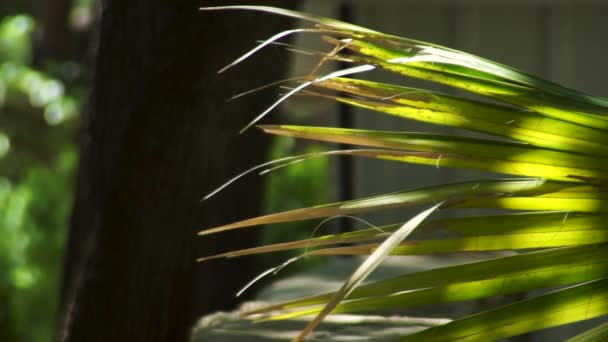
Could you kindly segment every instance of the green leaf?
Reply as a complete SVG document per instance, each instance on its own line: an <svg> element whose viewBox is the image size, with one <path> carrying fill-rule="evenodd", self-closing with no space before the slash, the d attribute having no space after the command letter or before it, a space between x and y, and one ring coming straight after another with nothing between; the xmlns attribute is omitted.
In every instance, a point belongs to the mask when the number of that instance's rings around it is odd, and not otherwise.
<svg viewBox="0 0 608 342"><path fill-rule="evenodd" d="M408 342L423 341L478 341L483 340L488 341L518 335L532 331L586 320L608 314L608 278L602 278L597 280L568 288L516 303L456 320L441 326L432 328L407 336L403 340Z"/></svg>
<svg viewBox="0 0 608 342"><path fill-rule="evenodd" d="M595 153L606 155L608 152L605 133L595 129L555 119L545 117L535 113L473 100L459 98L439 93L413 88L402 87L362 80L343 78L336 78L313 84L314 86L343 92L356 95L356 98L348 98L311 93L311 94L325 97L347 104L388 114L434 124L457 127L519 140L537 146L577 152L586 154Z"/></svg>
<svg viewBox="0 0 608 342"><path fill-rule="evenodd" d="M326 30L326 33L355 38L360 40L349 42L348 47L364 53L377 59L391 59L433 55L450 63L427 63L426 67L451 71L455 74L472 74L483 79L498 80L523 86L540 89L549 94L557 94L573 102L577 102L589 106L594 106L599 109L608 108L608 100L581 93L527 74L513 68L476 56L430 43L391 35L375 31L359 26L316 15L278 8L262 6L220 6L199 8L206 11L221 10L242 10L259 11L282 15L313 22L322 30Z"/></svg>
<svg viewBox="0 0 608 342"><path fill-rule="evenodd" d="M420 229L426 229L443 230L467 237L479 237L493 240L488 246L471 243L476 239L464 239L447 241L443 243L439 243L435 240L428 241L422 240L410 245L405 251L410 254L427 252L456 252L465 250L470 251L471 247L480 246L476 250L483 248L494 249L501 249L508 244L512 247L514 240L502 239L503 235L515 237L524 237L528 234L549 237L551 244L547 246L545 240L538 240L535 245L541 247L559 246L563 241L554 234L561 234L561 238L566 237L569 233L577 234L582 239L576 240L580 243L591 241L597 244L595 233L603 236L603 232L608 216L566 212L533 212L502 215L470 217L450 219L428 220L422 223ZM295 241L275 244L228 252L198 259L202 261L227 257L233 257L303 248L304 255L336 254L345 254L349 249L343 249L308 251L310 248L330 245L359 242L375 241L386 237L402 225L400 223L390 225L337 234L333 234ZM443 246L441 250L434 251L431 247ZM367 251L357 251L358 246L352 249L358 253L364 253ZM576 243L572 239L565 245ZM503 247L497 248L500 243L504 243ZM589 230L597 232L584 233ZM533 239L526 239L528 243Z"/></svg>
<svg viewBox="0 0 608 342"><path fill-rule="evenodd" d="M608 242L608 229L599 229L597 230L562 231L537 233L490 235L481 235L473 237L432 239L433 240L414 240L403 243L392 251L391 255L410 255L440 253L509 250L517 250L591 244ZM377 249L378 243L316 250L307 253L308 256L321 255L364 255L372 253Z"/></svg>
<svg viewBox="0 0 608 342"><path fill-rule="evenodd" d="M372 65L401 75L428 80L493 98L537 112L546 116L598 129L604 130L608 129L608 122L604 116L608 111L604 105L598 105L592 101L579 101L578 97L566 97L562 94L557 95L532 86L512 83L505 79L498 79L494 77L481 77L478 69L471 65L438 55L420 55L412 56L395 54L394 57L385 59L354 56L348 56L349 61ZM369 55L383 48L381 46L360 41L353 40L347 47L361 53ZM596 99L600 102L606 102L602 99Z"/></svg>
<svg viewBox="0 0 608 342"><path fill-rule="evenodd" d="M295 342L300 341L316 328L328 314L343 300L351 294L353 290L365 280L369 274L375 270L394 248L417 228L421 222L425 220L429 215L439 208L440 203L422 212L415 216L403 225L387 238L353 273L345 282L341 288L332 296L328 302L317 315L293 341Z"/></svg>
<svg viewBox="0 0 608 342"><path fill-rule="evenodd" d="M484 139L460 137L426 133L395 132L323 127L295 126L282 125L280 126L260 126L265 132L280 135L325 141L377 147L448 153L465 156L494 160L502 160L589 170L608 170L608 159L558 151L535 147L520 143L506 142Z"/></svg>
<svg viewBox="0 0 608 342"><path fill-rule="evenodd" d="M339 215L369 212L378 210L441 202L450 199L452 207L461 207L471 202L477 197L483 197L484 201L474 203L481 207L489 206L485 201L490 201L489 196L511 196L515 194L536 195L551 193L559 193L569 188L577 188L576 183L558 182L547 181L543 179L514 179L512 180L490 180L458 183L370 197L362 199L341 202L277 213L241 221L222 226L200 231L198 235L204 235L256 225L327 217ZM503 203L499 202L492 202L494 208L503 208L526 210L530 204L532 209L544 208L543 202L547 203L546 210L561 210L594 211L596 207L603 207L605 201L596 198L596 192L584 193L592 199L542 198L538 203L530 202L536 198L522 197L517 197L512 201Z"/></svg>
<svg viewBox="0 0 608 342"><path fill-rule="evenodd" d="M412 273L360 286L350 296L351 300L358 299L358 301L345 302L336 312L347 312L373 309L400 308L473 299L496 295L523 291L534 288L568 284L590 280L605 276L608 271L608 257L604 251L606 244L592 245L550 249L487 260ZM328 293L279 303L248 313L255 314L273 311L298 308L325 303L333 293ZM293 312L285 315L277 315L272 319L283 319L316 312L320 309L317 308ZM412 292L401 292L419 290Z"/></svg>
<svg viewBox="0 0 608 342"><path fill-rule="evenodd" d="M413 163L438 167L453 167L535 178L479 180L404 191L271 214L201 231L202 235L264 224L321 218L418 205L435 205L458 212L463 208L484 208L523 211L501 215L437 220L422 223L420 227L448 232L448 237L407 241L394 248L396 237L389 248L376 242L398 230L400 224L235 251L205 258L230 257L305 247L305 255L356 254L379 255L355 273L341 291L276 304L251 313L263 313L285 309L270 319L283 319L322 312L297 340L302 337L329 312L352 312L401 308L474 299L544 288L582 283L572 287L467 317L408 336L406 341L464 341L493 340L604 315L608 312L608 259L603 252L608 241L608 231L605 224L608 211L608 193L605 186L608 180L608 100L579 92L482 58L433 44L390 35L330 19L293 11L257 6L226 6L201 10L256 10L312 21L316 28L290 30L278 33L228 66L241 62L262 48L287 35L302 32L314 33L337 48L329 53L312 53L322 58L322 64L329 60L352 63L353 67L319 76L316 69L297 86L256 117L253 124L288 97L313 86L321 93L306 91L307 95L320 96L350 105L404 118L491 134L500 140L407 132L388 132L320 127L282 126L261 126L268 133L308 139L374 147L370 149L330 153ZM533 252L420 272L356 287L386 254L428 254L501 250L524 250L539 249ZM464 90L503 104L493 104L417 89L342 77L379 68L400 75L416 78ZM604 324L579 337L584 340L602 339L607 330ZM368 244L308 251L311 247L329 246L346 242ZM332 95L333 90L353 96ZM303 159L293 156L293 162Z"/></svg>
<svg viewBox="0 0 608 342"><path fill-rule="evenodd" d="M608 323L604 323L582 333L567 340L567 342L599 342L608 340Z"/></svg>
<svg viewBox="0 0 608 342"><path fill-rule="evenodd" d="M558 166L546 164L522 162L484 157L471 156L466 154L468 152L463 150L463 153L445 152L441 152L440 148L429 147L435 150L430 152L410 152L390 150L363 151L356 153L352 153L353 156L362 156L386 160L431 166L437 168L449 167L450 168L473 169L489 172L521 176L530 177L540 177L552 180L563 181L598 182L602 182L608 179L608 171L592 170L581 168L577 168ZM455 149L458 144L454 144ZM426 149L424 146L420 149Z"/></svg>

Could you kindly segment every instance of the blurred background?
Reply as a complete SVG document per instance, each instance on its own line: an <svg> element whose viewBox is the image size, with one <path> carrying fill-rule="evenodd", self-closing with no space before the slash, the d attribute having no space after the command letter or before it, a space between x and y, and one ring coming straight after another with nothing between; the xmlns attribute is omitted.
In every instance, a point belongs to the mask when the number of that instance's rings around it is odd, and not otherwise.
<svg viewBox="0 0 608 342"><path fill-rule="evenodd" d="M98 8L94 0L5 0L0 3L0 341L52 341L63 263L63 255L74 188L74 177L78 159L79 122L85 109L90 84ZM504 0L482 1L334 1L303 0L301 10L350 21L382 31L433 42L475 53L599 96L608 96L605 85L606 73L597 71L607 53L603 27L608 5L601 1L508 1ZM368 160L314 159L273 173L266 177L264 211L273 212L336 200L365 196L444 181L475 177L471 174L400 165ZM285 106L286 118L272 117L273 122L341 125L374 129L437 130L430 127L360 110L349 111L329 101L320 101L303 96L290 99ZM269 152L269 159L324 150L332 147L280 138L274 141ZM309 236L312 227L306 223L292 223L292 229L268 230L261 237L264 244ZM319 62L316 58L295 54L290 74L300 76L308 73ZM391 223L402 219L407 215L401 212L392 216L366 217L376 224ZM295 43L326 52L327 46L301 35ZM351 220L337 220L324 229L343 230L353 229ZM287 270L286 275L320 261L308 260ZM385 75L368 76L381 81L392 81ZM261 259L271 266L274 261Z"/></svg>
<svg viewBox="0 0 608 342"><path fill-rule="evenodd" d="M87 57L89 53L89 39L94 9L93 0L55 1L8 0L0 2L0 341L50 341L52 336L57 305L68 219L72 201L74 182L73 177L78 158L76 145L79 120L86 99L89 71Z"/></svg>

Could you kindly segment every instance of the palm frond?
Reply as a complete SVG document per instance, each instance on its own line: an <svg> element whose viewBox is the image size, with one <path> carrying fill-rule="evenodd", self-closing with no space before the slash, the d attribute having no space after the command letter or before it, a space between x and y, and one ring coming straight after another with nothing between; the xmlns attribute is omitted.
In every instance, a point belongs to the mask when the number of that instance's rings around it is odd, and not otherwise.
<svg viewBox="0 0 608 342"><path fill-rule="evenodd" d="M403 235L403 223L252 248L201 258L205 260L303 248L307 256L350 254L371 256L340 291L286 301L252 311L250 315L266 314L265 320L280 320L321 313L294 341L304 338L326 314L407 308L468 300L548 288L552 292L457 319L402 337L408 341L461 341L493 340L598 317L608 314L608 259L603 252L608 242L608 194L605 189L608 174L608 100L576 91L486 59L437 45L387 34L331 19L283 9L255 6L223 6L202 10L253 10L294 17L314 23L314 28L287 31L277 34L230 65L242 62L264 46L287 35L302 32L312 33L336 47L332 52L320 55L325 59L351 64L349 68L324 75L312 74L257 117L253 124L289 96L298 93L327 99L393 116L493 135L495 138L474 138L418 132L389 131L284 125L267 125L259 127L266 133L319 141L350 144L374 149L347 150L342 154L438 167L472 169L519 177L494 180L481 180L439 185L276 213L201 230L200 236L260 225L380 211L393 208L430 205L459 214L461 208L487 208L514 211L506 214L423 220L431 211L423 211ZM358 284L387 255L479 253L498 250L515 251L519 254L417 272L363 285ZM380 69L402 76L421 79L472 93L475 99L447 95L439 92L348 78L344 76ZM605 339L608 325L604 324L575 337L571 341L600 341ZM447 233L434 238L414 237L401 241L417 225L419 231L440 230Z"/></svg>

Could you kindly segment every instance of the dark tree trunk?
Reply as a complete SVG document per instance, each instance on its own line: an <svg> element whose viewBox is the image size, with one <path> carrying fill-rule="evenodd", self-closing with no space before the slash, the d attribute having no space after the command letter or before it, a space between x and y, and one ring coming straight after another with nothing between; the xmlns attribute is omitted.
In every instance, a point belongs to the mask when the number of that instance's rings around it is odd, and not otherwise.
<svg viewBox="0 0 608 342"><path fill-rule="evenodd" d="M266 138L254 130L238 136L238 129L275 99L276 93L272 91L226 103L226 99L239 92L283 78L287 63L284 53L272 49L222 75L215 72L261 39L288 27L289 21L281 17L249 12L200 13L197 6L223 4L227 2L108 0L103 2L100 35L93 90L90 103L91 113L87 124L64 276L62 315L58 334L60 341L186 341L193 319L203 313L233 307L235 290L253 275L251 260L242 259L232 262L196 264L195 257L250 245L256 231L208 238L196 238L199 229L258 214L261 200L261 180L249 179L206 202L199 202L203 195L236 173L265 159ZM267 5L285 5L284 1L263 1Z"/></svg>
<svg viewBox="0 0 608 342"><path fill-rule="evenodd" d="M69 28L69 22L68 20L71 0L46 0L36 2L34 8L34 13L37 19L38 27L36 36L34 64L38 64L49 59L58 60L67 60L73 58L75 53L73 35Z"/></svg>

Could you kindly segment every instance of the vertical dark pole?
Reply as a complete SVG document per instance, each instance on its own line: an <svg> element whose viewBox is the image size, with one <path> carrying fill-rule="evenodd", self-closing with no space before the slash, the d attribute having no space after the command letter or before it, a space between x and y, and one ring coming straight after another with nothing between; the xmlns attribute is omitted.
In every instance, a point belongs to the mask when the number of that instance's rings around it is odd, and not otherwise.
<svg viewBox="0 0 608 342"><path fill-rule="evenodd" d="M337 174L339 175L338 186L338 200L341 201L349 200L353 198L353 186L354 182L353 161L351 157L347 156L341 156L338 160L338 170ZM349 128L353 127L353 111L351 106L340 102L338 105L339 116L338 121L340 127ZM341 4L339 8L339 20L346 22L351 22L353 17L353 6L347 2ZM347 232L351 230L351 220L345 218L341 218L338 227L338 233ZM339 149L345 149L352 148L352 146L347 144L339 144ZM339 65L339 69L347 68L350 65L342 61Z"/></svg>

